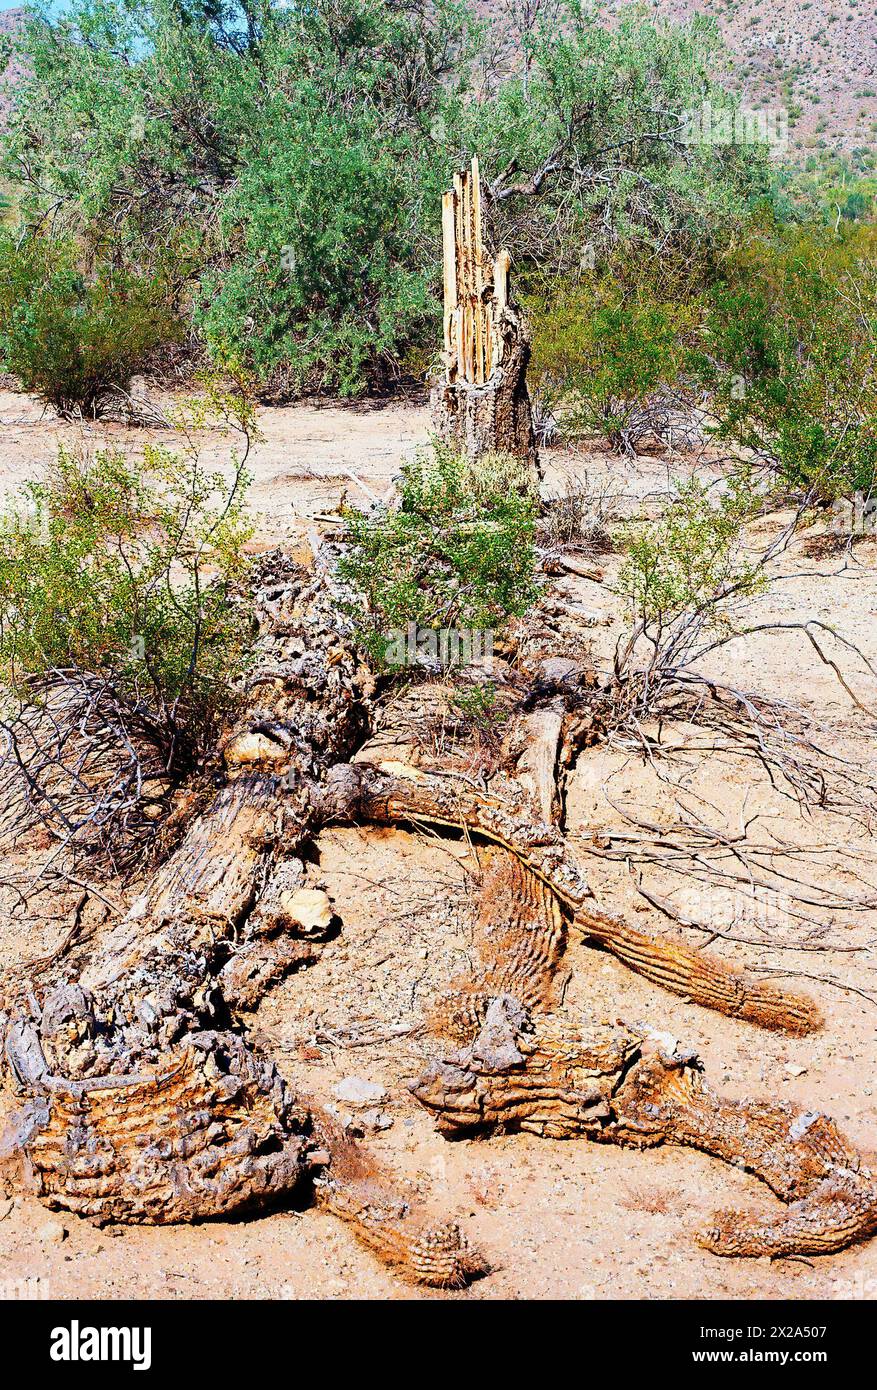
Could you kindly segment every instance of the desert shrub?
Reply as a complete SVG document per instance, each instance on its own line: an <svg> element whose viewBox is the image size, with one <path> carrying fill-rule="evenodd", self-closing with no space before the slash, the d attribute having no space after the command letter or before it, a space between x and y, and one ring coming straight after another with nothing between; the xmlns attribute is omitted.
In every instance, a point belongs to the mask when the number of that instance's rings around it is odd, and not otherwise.
<svg viewBox="0 0 877 1390"><path fill-rule="evenodd" d="M493 456L476 465L446 447L438 444L417 454L401 471L398 505L378 507L369 513L348 512L345 556L340 563L341 575L366 597L368 614L358 613L359 635L365 650L379 667L397 663L394 634L405 634L412 624L417 631L493 632L528 609L536 595L534 541L536 504L523 463L507 456Z"/></svg>
<svg viewBox="0 0 877 1390"><path fill-rule="evenodd" d="M350 113L343 120L317 84L295 102L294 118L299 126L307 125L308 139L278 139L267 149L256 150L223 204L222 225L235 252L230 261L203 274L196 306L196 320L215 359L243 351L248 365L263 382L282 370L288 395L315 388L355 396L397 356L404 345L429 337L435 328L437 305L418 263L415 222L399 215L409 198L413 172L399 144L380 137L384 118L379 108Z"/></svg>
<svg viewBox="0 0 877 1390"><path fill-rule="evenodd" d="M550 403L561 430L569 439L602 435L612 447L628 453L656 428L652 405L661 391L679 384L690 365L692 350L697 342L699 311L696 298L673 298L652 287L646 274L620 278L615 271L571 282L555 281L529 297L529 308L534 321L533 382Z"/></svg>
<svg viewBox="0 0 877 1390"><path fill-rule="evenodd" d="M752 559L743 545L742 526L754 509L752 481L745 471L732 475L720 493L693 478L677 489L658 519L629 528L625 541L627 553L618 579L618 590L624 602L628 624L615 646L614 665L616 692L611 718L618 720L633 715L637 738L642 736L638 721L662 715L697 715L698 701L714 686L697 668L707 654L735 638L743 614L739 611L763 585L766 554Z"/></svg>
<svg viewBox="0 0 877 1390"><path fill-rule="evenodd" d="M702 637L708 629L730 631L730 612L736 600L756 593L763 581L763 567L747 557L742 539L742 527L756 505L751 476L744 469L730 476L719 494L693 478L679 488L658 520L628 528L623 542L627 551L617 584L632 626L616 648L616 675L637 680L643 714L662 681L677 677L706 644Z"/></svg>
<svg viewBox="0 0 877 1390"><path fill-rule="evenodd" d="M0 365L19 380L23 386L64 414L94 414L108 387L123 387L144 355L173 335L161 279L117 270L107 263L85 273L73 242L60 242L38 235L18 241L9 233L0 235Z"/></svg>
<svg viewBox="0 0 877 1390"><path fill-rule="evenodd" d="M599 479L592 484L587 473L579 478L569 481L560 493L546 502L540 525L540 532L548 548L561 550L571 548L582 549L595 555L613 549L612 527L620 518L620 496L618 486L611 478Z"/></svg>
<svg viewBox="0 0 877 1390"><path fill-rule="evenodd" d="M857 490L872 493L877 473L877 270L874 255L877 232L873 227L852 228L837 233L791 230L768 226L733 253L711 294L706 326L704 378L714 391L717 436L763 460L786 485L826 501Z"/></svg>
<svg viewBox="0 0 877 1390"><path fill-rule="evenodd" d="M877 181L873 174L873 157L866 151L841 152L832 150L815 152L802 164L798 162L777 166L772 175L772 204L784 222L821 223L834 227L841 221L854 222L872 219L877 208Z"/></svg>
<svg viewBox="0 0 877 1390"><path fill-rule="evenodd" d="M0 664L6 684L26 702L34 697L42 678L56 671L79 671L103 678L130 717L162 749L168 770L188 767L209 747L234 700L233 683L244 662L250 634L244 606L233 599L246 570L242 547L250 531L243 507L247 479L241 462L231 483L205 470L194 447L178 452L150 444L136 462L115 448L80 453L63 448L44 479L27 484L0 516ZM232 401L230 406L249 429L243 409Z"/></svg>
<svg viewBox="0 0 877 1390"><path fill-rule="evenodd" d="M482 730L488 730L507 717L503 711L497 708L497 694L495 685L489 682L482 684L474 684L468 688L455 691L452 700L453 707L459 712L463 719L473 727Z"/></svg>
<svg viewBox="0 0 877 1390"><path fill-rule="evenodd" d="M450 693L447 707L450 725L457 735L474 738L480 746L498 748L510 714L507 704L503 703L493 682L474 679L470 684L456 683ZM448 726L442 722L442 731Z"/></svg>
<svg viewBox="0 0 877 1390"><path fill-rule="evenodd" d="M625 541L626 557L619 576L619 589L640 635L653 639L679 619L699 613L709 617L720 615L722 598L742 592L752 593L759 582L759 571L748 562L741 542L741 527L753 509L753 497L750 478L744 473L733 475L725 489L718 496L695 478L681 486L658 520L628 531Z"/></svg>

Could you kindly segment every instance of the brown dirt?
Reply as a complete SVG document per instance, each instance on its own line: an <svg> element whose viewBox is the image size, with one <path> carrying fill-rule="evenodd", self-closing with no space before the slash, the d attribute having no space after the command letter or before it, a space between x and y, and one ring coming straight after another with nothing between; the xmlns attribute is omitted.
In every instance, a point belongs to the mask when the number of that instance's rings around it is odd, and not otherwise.
<svg viewBox="0 0 877 1390"><path fill-rule="evenodd" d="M192 1227L95 1229L85 1222L50 1213L32 1198L0 1199L0 1293L25 1279L52 1297L233 1298L803 1298L877 1296L877 1242L814 1261L721 1261L696 1247L692 1234L718 1206L771 1207L771 1194L749 1176L689 1150L634 1152L520 1136L446 1143L405 1089L427 1049L417 1030L436 992L466 964L472 931L474 858L465 843L396 830L338 829L322 835L314 875L335 898L344 926L316 963L278 985L253 1020L292 1081L360 1123L362 1113L332 1098L338 1080L355 1075L380 1084L388 1098L377 1107L392 1125L364 1141L416 1190L429 1191L487 1253L495 1270L463 1294L409 1289L386 1273L335 1219L310 1209ZM876 996L874 913L837 914L824 932L790 920L781 901L764 918L741 897L725 905L737 920L727 931L760 941L756 947L716 940L710 948L757 969L806 972L824 979L787 981L811 990L827 1014L825 1031L800 1041L765 1033L668 996L598 952L572 945L562 967L570 972L565 1004L598 1019L645 1020L699 1048L712 1083L729 1094L778 1096L826 1109L863 1149L877 1148L875 1004L852 989ZM859 825L823 816L805 820L739 757L703 750L704 736L684 724L664 733L678 754L658 764L619 747L583 753L568 790L568 826L599 893L610 906L662 926L667 922L639 896L625 866L588 853L591 830L621 824L623 811L652 821L678 815L680 805L710 824L734 828L758 810L758 834L827 849L807 870L822 884L854 885L854 872L874 884L869 837ZM259 546L292 539L340 499L384 492L404 455L428 434L427 412L417 405L301 407L262 411L264 441L255 454L252 503L260 517ZM788 580L752 603L753 622L769 613L787 620L817 616L837 626L877 661L877 547L862 543L842 574L844 558L807 545L806 536L781 563ZM858 713L799 633L750 638L725 652L714 673L796 701L830 724L832 744L863 764L873 763L874 720ZM46 417L24 396L0 393L0 487L8 491L51 459L58 442L80 432ZM617 475L629 510L667 485L668 460L646 458L628 465L602 455L557 450L547 458L549 490L582 475ZM622 625L612 586L619 561L610 554L604 584L571 578L561 583L593 615L595 655L606 658ZM0 937L0 966L35 957L59 943L67 922L20 923L11 920ZM658 869L645 871L646 884L698 916L716 915L716 898ZM860 699L877 709L877 684L851 656L846 667ZM88 430L92 444L111 439L134 446L157 434L116 428ZM227 460L228 442L212 435L206 444L216 462ZM780 938L823 950L778 950ZM684 474L691 464L673 459L669 472ZM756 528L766 536L778 521L771 516ZM789 873L801 875L800 861L787 858Z"/></svg>

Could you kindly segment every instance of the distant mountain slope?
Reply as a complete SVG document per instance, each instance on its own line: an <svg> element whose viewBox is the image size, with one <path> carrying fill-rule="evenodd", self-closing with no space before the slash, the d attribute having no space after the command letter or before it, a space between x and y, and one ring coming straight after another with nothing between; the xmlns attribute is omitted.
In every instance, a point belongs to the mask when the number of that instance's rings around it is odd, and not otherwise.
<svg viewBox="0 0 877 1390"><path fill-rule="evenodd" d="M14 9L0 12L0 38L15 34L21 27L24 17L24 9ZM14 81L21 71L20 67L13 58L8 70L5 74L0 74L0 83ZM9 105L9 100L5 93L0 89L0 122L2 122L3 116Z"/></svg>
<svg viewBox="0 0 877 1390"><path fill-rule="evenodd" d="M696 11L715 18L732 56L732 77L752 106L784 107L790 112L790 143L793 149L807 151L839 144L848 150L865 146L877 150L877 5L869 0L653 0L654 13L676 20L690 19ZM620 7L611 0L603 7L609 14Z"/></svg>

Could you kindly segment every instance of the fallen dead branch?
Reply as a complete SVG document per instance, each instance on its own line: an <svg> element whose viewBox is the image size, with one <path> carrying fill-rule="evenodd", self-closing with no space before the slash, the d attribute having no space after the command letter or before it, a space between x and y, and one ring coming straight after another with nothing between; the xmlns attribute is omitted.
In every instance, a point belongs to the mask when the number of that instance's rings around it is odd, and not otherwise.
<svg viewBox="0 0 877 1390"><path fill-rule="evenodd" d="M0 842L11 848L40 827L68 862L86 861L110 873L130 872L147 857L162 823L167 819L174 785L158 730L117 696L111 681L80 670L55 670L31 685L26 704L0 718L2 749L0 753Z"/></svg>

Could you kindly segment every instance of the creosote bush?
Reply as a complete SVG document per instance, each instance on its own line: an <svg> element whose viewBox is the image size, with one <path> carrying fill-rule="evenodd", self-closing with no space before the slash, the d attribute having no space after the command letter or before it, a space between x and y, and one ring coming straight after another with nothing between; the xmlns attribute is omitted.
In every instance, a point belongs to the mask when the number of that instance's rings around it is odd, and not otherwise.
<svg viewBox="0 0 877 1390"><path fill-rule="evenodd" d="M246 449L231 480L205 470L193 442L178 451L150 444L136 461L115 448L83 453L63 448L44 479L28 484L0 516L0 661L6 683L23 704L39 697L40 681L55 672L80 672L104 679L132 727L138 727L161 749L167 770L185 770L210 748L234 701L234 677L243 669L251 634L244 606L234 600L247 569L242 547L252 531L244 511ZM210 391L189 420L196 425L211 401L244 431L248 447L252 423L248 405L235 396Z"/></svg>
<svg viewBox="0 0 877 1390"><path fill-rule="evenodd" d="M397 505L377 507L368 513L347 512L347 551L340 564L341 576L365 596L368 612L359 616L359 637L366 652L379 668L386 668L394 633L405 632L410 624L429 631L498 632L510 618L525 613L536 597L534 540L536 504L524 463L507 455L493 455L475 464L438 442L417 454L402 470Z"/></svg>
<svg viewBox="0 0 877 1390"><path fill-rule="evenodd" d="M752 512L751 480L743 473L733 476L726 490L717 496L694 477L681 487L659 519L627 533L625 559L618 584L630 614L644 635L654 635L684 615L703 612L719 619L722 596L742 592L752 593L761 581L760 571L746 561L741 542L741 528Z"/></svg>
<svg viewBox="0 0 877 1390"><path fill-rule="evenodd" d="M81 269L79 252L72 241L59 241L40 234L19 239L0 231L0 367L18 378L22 386L65 415L95 415L109 388L125 388L133 371L149 351L172 340L177 330L167 305L164 284L158 274L134 274L101 262L91 272Z"/></svg>
<svg viewBox="0 0 877 1390"><path fill-rule="evenodd" d="M528 295L528 306L534 325L532 381L568 439L601 436L615 449L629 454L655 428L649 405L659 393L680 383L690 364L692 349L697 342L698 313L697 300L650 284L648 273L639 274L635 266L617 267L573 281L553 280Z"/></svg>

